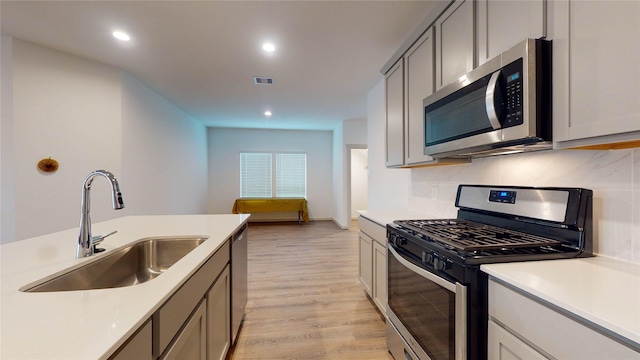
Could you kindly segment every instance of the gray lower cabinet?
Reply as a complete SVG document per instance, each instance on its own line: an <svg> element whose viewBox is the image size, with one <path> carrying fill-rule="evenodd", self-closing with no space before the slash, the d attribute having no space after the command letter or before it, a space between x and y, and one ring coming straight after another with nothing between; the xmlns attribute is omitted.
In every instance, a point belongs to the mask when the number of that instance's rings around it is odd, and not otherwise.
<svg viewBox="0 0 640 360"><path fill-rule="evenodd" d="M177 335L190 315L205 296L212 285L225 268L229 262L230 254L229 241L227 241L203 266L184 283L182 287L171 296L167 301L153 316L154 344L154 357L159 357L165 352L169 344L176 339Z"/></svg>
<svg viewBox="0 0 640 360"><path fill-rule="evenodd" d="M219 360L225 358L230 347L230 286L231 280L229 275L230 241L228 240L155 312L151 317L124 345L111 356L110 360L149 359L172 360L170 359Z"/></svg>
<svg viewBox="0 0 640 360"><path fill-rule="evenodd" d="M152 360L152 326L151 321L147 321L145 325L144 325L132 336L129 339L114 355L109 358L111 360Z"/></svg>
<svg viewBox="0 0 640 360"><path fill-rule="evenodd" d="M618 340L615 334L609 333L590 324L579 316L550 304L534 295L491 278L489 282L488 331L488 358L499 360L525 359L529 360L550 359L640 359L640 354L637 348Z"/></svg>
<svg viewBox="0 0 640 360"><path fill-rule="evenodd" d="M372 261L373 263L372 253L373 255L373 240L368 236L361 231L359 233L359 280L362 285L369 296L373 296L372 290L373 284Z"/></svg>
<svg viewBox="0 0 640 360"><path fill-rule="evenodd" d="M373 278L372 299L383 315L386 315L387 299L387 248L374 239L373 244Z"/></svg>
<svg viewBox="0 0 640 360"><path fill-rule="evenodd" d="M160 359L163 360L207 360L207 355L206 351L207 345L207 338L206 334L207 330L206 321L207 323L206 312L206 302L203 300L178 334L174 341Z"/></svg>
<svg viewBox="0 0 640 360"><path fill-rule="evenodd" d="M231 337L230 310L231 306L230 301L230 285L231 281L229 267L227 265L207 294L207 326L208 348L207 352L209 360L224 360L231 345Z"/></svg>
<svg viewBox="0 0 640 360"><path fill-rule="evenodd" d="M360 215L358 223L360 229L359 236L359 279L365 290L371 298L382 315L386 315L387 300L387 247L386 228Z"/></svg>
<svg viewBox="0 0 640 360"><path fill-rule="evenodd" d="M498 324L490 320L488 323L488 335L491 340L489 343L488 353L489 359L502 360L516 360L520 359L525 360L543 360L548 359L540 353Z"/></svg>

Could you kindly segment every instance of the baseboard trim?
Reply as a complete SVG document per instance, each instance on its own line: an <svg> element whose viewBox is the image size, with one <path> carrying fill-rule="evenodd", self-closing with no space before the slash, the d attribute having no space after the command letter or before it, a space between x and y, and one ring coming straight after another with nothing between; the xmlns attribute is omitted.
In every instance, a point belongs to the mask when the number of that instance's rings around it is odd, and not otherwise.
<svg viewBox="0 0 640 360"><path fill-rule="evenodd" d="M349 225L345 225L347 226L341 224L334 218L330 219L340 228L344 230L348 230L350 228Z"/></svg>

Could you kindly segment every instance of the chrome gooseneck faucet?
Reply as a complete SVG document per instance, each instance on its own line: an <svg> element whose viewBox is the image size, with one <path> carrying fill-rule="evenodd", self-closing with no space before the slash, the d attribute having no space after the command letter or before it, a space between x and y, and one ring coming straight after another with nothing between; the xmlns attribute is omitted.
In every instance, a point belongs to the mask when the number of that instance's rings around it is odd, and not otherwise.
<svg viewBox="0 0 640 360"><path fill-rule="evenodd" d="M92 236L91 231L90 206L90 196L91 184L96 176L104 176L109 182L111 187L112 197L112 206L115 211L124 208L124 205L118 181L113 174L105 170L95 170L88 175L84 181L83 186L81 209L80 230L77 248L76 258L88 257L94 253L95 246L107 237L115 233L116 231L103 236Z"/></svg>

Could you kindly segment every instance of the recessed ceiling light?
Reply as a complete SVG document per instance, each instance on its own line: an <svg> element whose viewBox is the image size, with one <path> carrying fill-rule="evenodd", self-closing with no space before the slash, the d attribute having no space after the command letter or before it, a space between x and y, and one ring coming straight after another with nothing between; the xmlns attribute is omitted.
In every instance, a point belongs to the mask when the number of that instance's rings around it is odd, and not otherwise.
<svg viewBox="0 0 640 360"><path fill-rule="evenodd" d="M268 117L272 115L272 112L270 111L266 111L265 110L264 115Z"/></svg>
<svg viewBox="0 0 640 360"><path fill-rule="evenodd" d="M130 40L130 36L127 34L121 31L114 31L112 34L114 37L120 40L124 41L128 41Z"/></svg>
<svg viewBox="0 0 640 360"><path fill-rule="evenodd" d="M275 50L275 45L271 43L268 42L263 44L262 49L267 52L274 52Z"/></svg>

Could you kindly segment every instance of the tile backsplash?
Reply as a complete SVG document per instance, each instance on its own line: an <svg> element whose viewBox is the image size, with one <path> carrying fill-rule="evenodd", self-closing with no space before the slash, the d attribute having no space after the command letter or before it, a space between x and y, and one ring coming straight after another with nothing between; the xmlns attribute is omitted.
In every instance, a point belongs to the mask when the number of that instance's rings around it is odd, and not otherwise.
<svg viewBox="0 0 640 360"><path fill-rule="evenodd" d="M457 209L453 206L458 184L485 184L500 185L578 187L594 190L594 249L596 253L640 264L640 149L607 151L554 150L476 159L470 164L450 166L411 169L411 182L410 207L414 210L444 217L455 217Z"/></svg>

